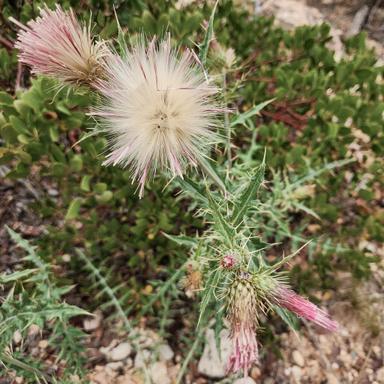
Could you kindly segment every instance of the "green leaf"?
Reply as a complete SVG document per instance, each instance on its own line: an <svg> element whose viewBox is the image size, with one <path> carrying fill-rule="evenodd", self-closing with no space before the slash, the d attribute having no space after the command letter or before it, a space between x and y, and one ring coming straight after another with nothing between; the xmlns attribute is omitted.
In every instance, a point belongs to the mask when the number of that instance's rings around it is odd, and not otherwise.
<svg viewBox="0 0 384 384"><path fill-rule="evenodd" d="M91 175L84 175L82 178L80 185L80 189L86 192L89 192L90 190L90 181L92 177Z"/></svg>
<svg viewBox="0 0 384 384"><path fill-rule="evenodd" d="M273 309L292 330L297 331L299 328L299 323L297 317L289 311L276 305L273 305Z"/></svg>
<svg viewBox="0 0 384 384"><path fill-rule="evenodd" d="M227 190L225 185L223 181L217 172L215 168L211 165L210 161L203 157L204 156L199 156L197 159L200 165L207 175L211 177L211 178L223 192L226 196L227 194Z"/></svg>
<svg viewBox="0 0 384 384"><path fill-rule="evenodd" d="M20 271L19 271L9 274L4 274L0 275L0 284L4 284L21 280L22 279L25 277L29 276L37 271L37 269L24 269Z"/></svg>
<svg viewBox="0 0 384 384"><path fill-rule="evenodd" d="M75 218L78 216L82 201L82 199L80 198L75 198L70 204L65 217L65 220L70 220Z"/></svg>
<svg viewBox="0 0 384 384"><path fill-rule="evenodd" d="M213 218L217 226L217 230L219 231L226 241L228 247L232 249L233 242L234 236L235 238L235 233L232 227L228 224L228 220L225 219L222 214L219 207L213 197L210 191L207 188L207 192L209 208L211 209Z"/></svg>
<svg viewBox="0 0 384 384"><path fill-rule="evenodd" d="M195 199L197 199L208 205L208 201L206 197L201 191L198 185L191 180L186 178L182 179L179 177L178 179L177 177L177 182L180 186L183 192L187 192Z"/></svg>
<svg viewBox="0 0 384 384"><path fill-rule="evenodd" d="M202 64L204 66L206 65L207 57L208 52L210 43L213 35L213 25L216 9L218 4L218 0L217 0L212 10L204 39L202 44L200 45L199 50L199 57Z"/></svg>
<svg viewBox="0 0 384 384"><path fill-rule="evenodd" d="M243 125L246 121L255 115L259 114L259 112L269 104L275 100L275 98L268 100L257 105L247 111L237 115L233 121L231 122L230 126L233 127L237 125Z"/></svg>
<svg viewBox="0 0 384 384"><path fill-rule="evenodd" d="M248 186L243 193L235 207L232 217L232 222L235 227L239 225L241 222L249 207L251 202L255 196L260 186L264 180L265 168L265 152L264 157L262 163L256 171L255 175L252 178Z"/></svg>
<svg viewBox="0 0 384 384"><path fill-rule="evenodd" d="M200 312L198 321L196 329L200 329L198 328L205 323L206 312L207 308L211 301L213 297L214 292L220 279L222 271L220 268L215 271L211 273L206 283L206 287L204 291L203 297L200 306Z"/></svg>
<svg viewBox="0 0 384 384"><path fill-rule="evenodd" d="M172 241L179 245L185 246L190 248L196 246L197 242L197 239L194 238L189 236L181 235L176 235L178 236L168 234L164 232L163 231L163 235Z"/></svg>

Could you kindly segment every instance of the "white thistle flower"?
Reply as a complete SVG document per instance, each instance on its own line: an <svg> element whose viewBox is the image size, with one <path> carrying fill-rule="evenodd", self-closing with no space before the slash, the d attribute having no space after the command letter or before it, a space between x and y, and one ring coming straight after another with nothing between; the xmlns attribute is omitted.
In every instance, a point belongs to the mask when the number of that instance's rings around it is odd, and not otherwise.
<svg viewBox="0 0 384 384"><path fill-rule="evenodd" d="M169 38L158 43L153 40L147 48L143 42L135 45L125 58L114 56L108 60L105 68L106 80L99 82L98 89L105 98L105 104L97 109L93 114L100 117L105 128L111 135L110 147L111 151L103 165L119 165L133 167L133 180L139 182L140 190L139 195L142 196L146 179L155 173L157 169L169 169L174 176L181 176L187 164L195 165L213 139L214 116L221 111L212 104L212 97L218 89L209 85L197 58L189 49L181 53L172 49Z"/></svg>

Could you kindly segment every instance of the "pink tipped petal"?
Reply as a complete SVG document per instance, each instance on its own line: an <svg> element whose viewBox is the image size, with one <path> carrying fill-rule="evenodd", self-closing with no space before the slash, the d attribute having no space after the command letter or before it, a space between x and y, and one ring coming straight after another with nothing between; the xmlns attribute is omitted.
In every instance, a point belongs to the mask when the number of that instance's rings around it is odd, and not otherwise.
<svg viewBox="0 0 384 384"><path fill-rule="evenodd" d="M306 319L329 331L333 332L339 330L339 324L335 321L331 319L327 313L308 300L297 294L292 290L283 286L279 286L274 292L273 294L279 305L285 308L294 313L298 316Z"/></svg>
<svg viewBox="0 0 384 384"><path fill-rule="evenodd" d="M257 343L256 334L252 327L240 325L239 329L235 331L232 338L233 346L232 354L230 355L227 366L227 373L232 372L237 372L243 369L245 377L252 364L258 361L258 347Z"/></svg>
<svg viewBox="0 0 384 384"><path fill-rule="evenodd" d="M40 12L40 16L34 20L28 22L19 32L17 41L15 47L19 49L19 60L23 63L31 67L33 73L47 75L68 83L86 83L92 80L96 80L101 70L101 66L100 62L109 52L105 44L93 42L90 32L90 26L80 25L72 10L64 12L58 4L55 10L51 10L47 7L42 8ZM19 22L12 20L19 26Z"/></svg>
<svg viewBox="0 0 384 384"><path fill-rule="evenodd" d="M110 149L117 154L106 160L105 164L128 166L132 169L132 178L140 183L139 194L143 193L145 180L152 176L158 171L169 170L172 176L182 176L187 166L197 164L199 160L216 136L213 130L215 123L215 116L222 111L215 106L212 97L218 89L206 84L204 74L191 55L187 52L172 50L169 38L159 42L154 39L147 45L143 41L133 46L125 58L110 55L105 62L105 79L98 82L96 87L104 97L103 102L92 114L99 117L105 129L110 135Z"/></svg>

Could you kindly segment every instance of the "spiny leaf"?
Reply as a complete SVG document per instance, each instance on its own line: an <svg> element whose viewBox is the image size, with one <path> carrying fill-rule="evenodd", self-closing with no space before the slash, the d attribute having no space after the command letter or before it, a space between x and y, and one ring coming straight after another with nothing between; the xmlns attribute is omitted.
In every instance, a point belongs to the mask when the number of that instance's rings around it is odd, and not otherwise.
<svg viewBox="0 0 384 384"><path fill-rule="evenodd" d="M205 316L207 308L211 301L213 296L214 291L216 288L217 284L220 280L221 275L222 271L221 269L217 269L217 270L211 273L207 281L202 300L201 300L199 317L197 325L197 330L203 323L204 325Z"/></svg>
<svg viewBox="0 0 384 384"><path fill-rule="evenodd" d="M255 115L259 114L259 112L269 104L275 100L275 98L268 100L259 104L255 106L249 110L238 115L235 118L231 123L230 126L233 127L237 125L245 124L246 120L247 120Z"/></svg>
<svg viewBox="0 0 384 384"><path fill-rule="evenodd" d="M208 24L205 36L203 42L199 48L200 48L199 56L202 64L204 66L206 65L207 57L208 52L210 43L213 35L213 25L216 9L218 4L218 0L217 0L213 8Z"/></svg>
<svg viewBox="0 0 384 384"><path fill-rule="evenodd" d="M188 192L194 199L198 199L206 205L208 204L207 199L203 194L200 189L198 185L191 180L186 178L184 179L179 178L178 177L177 182L180 186L183 192Z"/></svg>
<svg viewBox="0 0 384 384"><path fill-rule="evenodd" d="M247 188L243 193L235 207L232 217L232 222L235 227L240 224L249 207L252 200L255 196L260 186L264 180L265 168L265 152L264 157L262 163L256 171L255 175L252 178Z"/></svg>
<svg viewBox="0 0 384 384"><path fill-rule="evenodd" d="M207 192L209 207L211 209L213 218L216 225L217 225L217 229L225 239L227 243L227 246L231 248L233 244L233 240L235 236L235 232L233 228L228 224L228 220L225 219L222 214L218 205L214 199L210 191L207 188Z"/></svg>
<svg viewBox="0 0 384 384"><path fill-rule="evenodd" d="M284 308L282 308L276 305L273 305L273 309L292 330L297 331L299 328L299 323L297 317L293 314Z"/></svg>
<svg viewBox="0 0 384 384"><path fill-rule="evenodd" d="M200 165L207 175L211 177L212 179L223 192L225 196L226 194L227 196L227 190L225 185L223 181L219 175L216 170L207 159L202 156L201 156L197 159Z"/></svg>
<svg viewBox="0 0 384 384"><path fill-rule="evenodd" d="M177 236L168 234L164 232L163 231L164 236L179 245L190 247L194 247L197 243L197 239L196 239L192 237L183 235L179 235Z"/></svg>

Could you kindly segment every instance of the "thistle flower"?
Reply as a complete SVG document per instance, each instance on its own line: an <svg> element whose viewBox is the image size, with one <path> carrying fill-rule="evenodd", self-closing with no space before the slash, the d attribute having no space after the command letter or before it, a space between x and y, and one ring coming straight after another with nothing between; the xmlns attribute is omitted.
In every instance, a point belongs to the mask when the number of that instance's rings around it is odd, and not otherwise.
<svg viewBox="0 0 384 384"><path fill-rule="evenodd" d="M226 269L230 269L234 267L237 262L235 255L231 254L227 254L222 258L220 263L222 268Z"/></svg>
<svg viewBox="0 0 384 384"><path fill-rule="evenodd" d="M106 67L107 80L99 82L98 89L105 98L105 105L98 108L93 114L100 117L106 129L111 135L111 150L104 165L114 165L131 166L133 171L133 181L138 181L140 188L139 196L143 195L144 184L148 177L155 174L157 169L169 169L173 175L181 176L187 164L196 165L204 150L214 137L211 129L214 125L214 116L220 111L211 104L213 95L218 91L207 83L204 72L198 64L198 60L192 51L177 52L171 49L170 38L158 43L152 41L147 48L142 42L133 47L125 59L115 56L108 60Z"/></svg>
<svg viewBox="0 0 384 384"><path fill-rule="evenodd" d="M92 85L102 74L102 61L109 54L109 50L104 42L94 42L92 38L90 24L81 26L72 10L64 11L58 4L55 10L51 10L47 7L42 8L39 17L35 20L29 21L26 26L11 18L9 19L22 28L19 32L15 47L19 49L19 60L32 68L32 73L45 75L56 78L64 82L74 84L85 84Z"/></svg>
<svg viewBox="0 0 384 384"><path fill-rule="evenodd" d="M330 318L328 314L317 306L301 296L295 293L293 290L282 284L278 284L272 292L275 302L280 306L285 308L299 316L308 320L329 331L337 331L339 327L338 323Z"/></svg>
<svg viewBox="0 0 384 384"><path fill-rule="evenodd" d="M251 365L258 360L258 348L256 336L257 314L258 302L252 282L250 280L250 275L246 273L242 273L234 282L229 290L227 312L227 317L230 323L231 335L233 346L232 352L229 359L227 367L227 372L236 372L242 369L246 376Z"/></svg>

